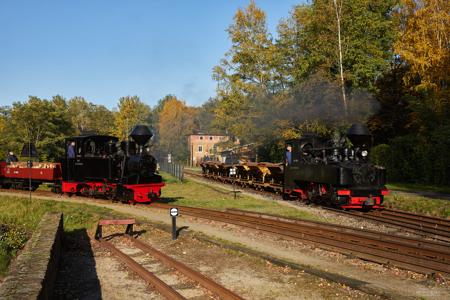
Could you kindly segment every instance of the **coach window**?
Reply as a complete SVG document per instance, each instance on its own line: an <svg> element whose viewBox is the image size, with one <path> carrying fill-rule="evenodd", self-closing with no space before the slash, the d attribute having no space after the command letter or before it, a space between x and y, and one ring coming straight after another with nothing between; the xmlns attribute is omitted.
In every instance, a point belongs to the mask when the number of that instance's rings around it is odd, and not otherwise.
<svg viewBox="0 0 450 300"><path fill-rule="evenodd" d="M203 152L203 148L200 144L200 146L198 146L198 152Z"/></svg>

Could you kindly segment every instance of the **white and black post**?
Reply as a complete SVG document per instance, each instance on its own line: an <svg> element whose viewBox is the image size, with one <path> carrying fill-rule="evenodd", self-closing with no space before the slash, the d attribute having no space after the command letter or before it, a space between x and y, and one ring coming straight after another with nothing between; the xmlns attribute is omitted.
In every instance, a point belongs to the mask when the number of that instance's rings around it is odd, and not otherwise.
<svg viewBox="0 0 450 300"><path fill-rule="evenodd" d="M172 218L172 240L176 240L177 238L176 218L178 215L178 208L173 207L175 208L170 208L170 214Z"/></svg>

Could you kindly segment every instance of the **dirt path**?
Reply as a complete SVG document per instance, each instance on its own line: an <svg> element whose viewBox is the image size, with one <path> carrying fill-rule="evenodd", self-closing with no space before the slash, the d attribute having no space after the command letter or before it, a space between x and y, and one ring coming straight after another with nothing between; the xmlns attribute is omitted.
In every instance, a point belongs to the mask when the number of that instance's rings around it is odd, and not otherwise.
<svg viewBox="0 0 450 300"><path fill-rule="evenodd" d="M384 267L374 264L369 270L366 264L359 266L352 260L337 254L330 256L330 254L322 255L322 251L297 242L288 241L272 236L230 225L202 220L181 215L178 222L179 227L188 226L190 232L200 232L215 240L220 240L265 254L270 256L279 258L303 266L306 271L318 271L327 273L336 281L346 282L367 293L383 295L394 299L405 298L450 299L450 293L448 288L420 277L416 279L404 275L394 269ZM153 208L110 203L105 201L95 201L87 199L72 199L57 197L49 197L54 200L91 204L112 209L119 212L132 215L138 218L161 224L170 224L168 212ZM243 275L253 274L246 272L242 273L240 269L244 270L244 259L236 267L235 273L231 278L241 278L242 282L250 280ZM221 258L216 258L222 264L226 263ZM263 282L260 286L264 286L268 282ZM281 291L287 287L280 287ZM188 234L182 232L182 236ZM333 284L326 280L327 284ZM276 297L284 295L281 293ZM311 296L321 296L309 294Z"/></svg>

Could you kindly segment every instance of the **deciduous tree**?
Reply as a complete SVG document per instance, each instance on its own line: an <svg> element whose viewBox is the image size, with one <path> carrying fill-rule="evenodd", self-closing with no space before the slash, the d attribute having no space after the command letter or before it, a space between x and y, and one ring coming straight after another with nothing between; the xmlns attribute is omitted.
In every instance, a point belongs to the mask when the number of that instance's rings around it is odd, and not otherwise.
<svg viewBox="0 0 450 300"><path fill-rule="evenodd" d="M127 139L130 133L132 128L137 124L151 125L151 111L150 107L141 101L138 96L127 96L119 99L118 110L115 115L115 135L123 140Z"/></svg>
<svg viewBox="0 0 450 300"><path fill-rule="evenodd" d="M180 160L182 161L188 157L187 136L192 133L197 127L196 121L197 109L192 107L189 107L182 101L173 96L173 97L166 99L163 107L159 115L159 140L160 150L164 152L164 154L171 153L176 160Z"/></svg>

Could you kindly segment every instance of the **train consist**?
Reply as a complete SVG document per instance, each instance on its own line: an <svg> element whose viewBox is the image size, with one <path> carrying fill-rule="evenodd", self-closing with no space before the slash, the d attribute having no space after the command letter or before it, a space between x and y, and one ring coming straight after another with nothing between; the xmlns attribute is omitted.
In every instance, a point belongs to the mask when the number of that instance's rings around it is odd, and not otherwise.
<svg viewBox="0 0 450 300"><path fill-rule="evenodd" d="M95 197L104 197L128 203L148 203L159 197L164 184L161 177L156 172L157 165L156 160L144 146L152 136L151 132L146 126L136 125L130 135L130 141L119 142L116 137L103 135L93 135L73 137L66 139L66 151L65 156L59 163L47 163L43 162L30 165L25 162L14 162L9 164L0 161L0 184L2 188L27 189L35 190L43 183L52 183L52 191L59 193L74 194Z"/></svg>
<svg viewBox="0 0 450 300"><path fill-rule="evenodd" d="M386 187L386 170L371 163L369 159L372 137L366 127L358 124L353 124L345 135L337 141L330 138L324 138L314 134L307 134L298 139L286 140L285 162L279 164L263 162L235 162L223 163L216 161L206 161L201 164L204 176L210 178L247 187L252 187L258 190L271 191L282 194L284 199L300 199L308 202L321 203L346 209L364 209L381 208L384 196L388 194Z"/></svg>

